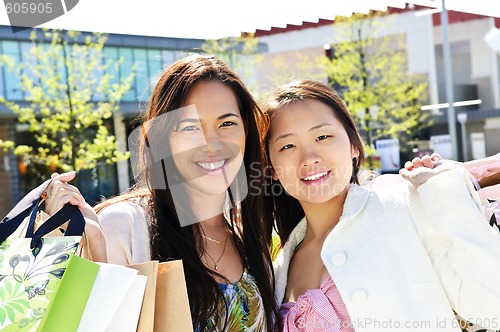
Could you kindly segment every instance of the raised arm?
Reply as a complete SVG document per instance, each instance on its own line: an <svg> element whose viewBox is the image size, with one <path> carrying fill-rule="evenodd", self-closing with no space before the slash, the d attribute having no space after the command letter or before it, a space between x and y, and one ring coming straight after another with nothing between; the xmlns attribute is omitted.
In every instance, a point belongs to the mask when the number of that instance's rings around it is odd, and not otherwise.
<svg viewBox="0 0 500 332"><path fill-rule="evenodd" d="M94 261L107 262L105 238L101 228L98 223L98 217L92 208L85 200L78 188L68 183L76 177L75 171L61 174L56 173L52 174L52 181L46 190L47 197L45 201L45 212L50 216L57 212L63 206L68 203L79 207L86 222L84 244L88 244L88 248L84 247L84 251L90 252L90 256Z"/></svg>

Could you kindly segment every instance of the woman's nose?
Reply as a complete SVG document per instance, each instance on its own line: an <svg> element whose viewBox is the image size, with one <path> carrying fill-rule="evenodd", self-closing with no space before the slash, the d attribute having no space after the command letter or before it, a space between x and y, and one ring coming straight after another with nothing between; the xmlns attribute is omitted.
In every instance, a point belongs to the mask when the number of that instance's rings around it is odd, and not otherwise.
<svg viewBox="0 0 500 332"><path fill-rule="evenodd" d="M201 147L202 151L208 153L214 153L221 150L222 149L224 144L218 134L214 132L210 132L206 131L204 132L205 140L206 144Z"/></svg>
<svg viewBox="0 0 500 332"><path fill-rule="evenodd" d="M317 152L312 148L306 148L303 153L302 155L301 162L301 166L310 166L320 162L321 158Z"/></svg>

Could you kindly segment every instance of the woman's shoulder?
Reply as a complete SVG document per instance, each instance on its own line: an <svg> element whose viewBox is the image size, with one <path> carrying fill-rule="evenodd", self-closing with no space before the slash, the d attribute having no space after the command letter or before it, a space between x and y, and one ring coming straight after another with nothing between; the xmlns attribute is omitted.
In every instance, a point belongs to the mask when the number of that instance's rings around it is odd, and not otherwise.
<svg viewBox="0 0 500 332"><path fill-rule="evenodd" d="M104 223L113 222L113 221L122 223L126 222L133 223L146 219L148 199L144 196L132 196L128 197L117 197L108 202L100 203L96 208L100 223Z"/></svg>
<svg viewBox="0 0 500 332"><path fill-rule="evenodd" d="M146 205L139 199L127 199L125 200L117 201L102 208L98 213L98 215L124 214L135 214L145 211Z"/></svg>

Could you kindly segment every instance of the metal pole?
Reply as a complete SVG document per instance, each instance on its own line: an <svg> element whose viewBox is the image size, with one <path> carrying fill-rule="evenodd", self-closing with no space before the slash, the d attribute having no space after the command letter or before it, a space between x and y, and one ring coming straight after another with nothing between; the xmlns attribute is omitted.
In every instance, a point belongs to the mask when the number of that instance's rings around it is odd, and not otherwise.
<svg viewBox="0 0 500 332"><path fill-rule="evenodd" d="M467 119L468 117L466 111L464 113L460 113L456 116L458 120L461 125L461 129L462 149L462 156L463 162L469 161L468 160L468 151L467 147L468 147L467 141L466 128Z"/></svg>
<svg viewBox="0 0 500 332"><path fill-rule="evenodd" d="M449 133L451 141L451 160L457 160L457 155L458 147L457 143L456 120L455 110L453 104L454 100L453 85L453 81L450 50L450 46L448 36L448 14L445 3L445 0L442 0L441 20L443 39L443 56L445 75L446 94L448 106L448 121Z"/></svg>
<svg viewBox="0 0 500 332"><path fill-rule="evenodd" d="M466 129L466 125L465 123L461 125L461 131L462 141L463 147L462 145L463 160L464 162L468 161L467 146L467 140Z"/></svg>

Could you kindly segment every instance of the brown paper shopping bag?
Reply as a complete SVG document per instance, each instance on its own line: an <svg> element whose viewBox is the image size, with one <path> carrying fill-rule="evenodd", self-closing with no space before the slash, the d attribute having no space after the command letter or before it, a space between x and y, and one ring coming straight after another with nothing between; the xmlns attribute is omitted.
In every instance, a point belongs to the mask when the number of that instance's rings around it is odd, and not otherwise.
<svg viewBox="0 0 500 332"><path fill-rule="evenodd" d="M164 262L153 261L129 266L138 270L140 274L148 277L137 331L140 332L192 332L193 330L188 298L182 262L183 261L179 260Z"/></svg>

